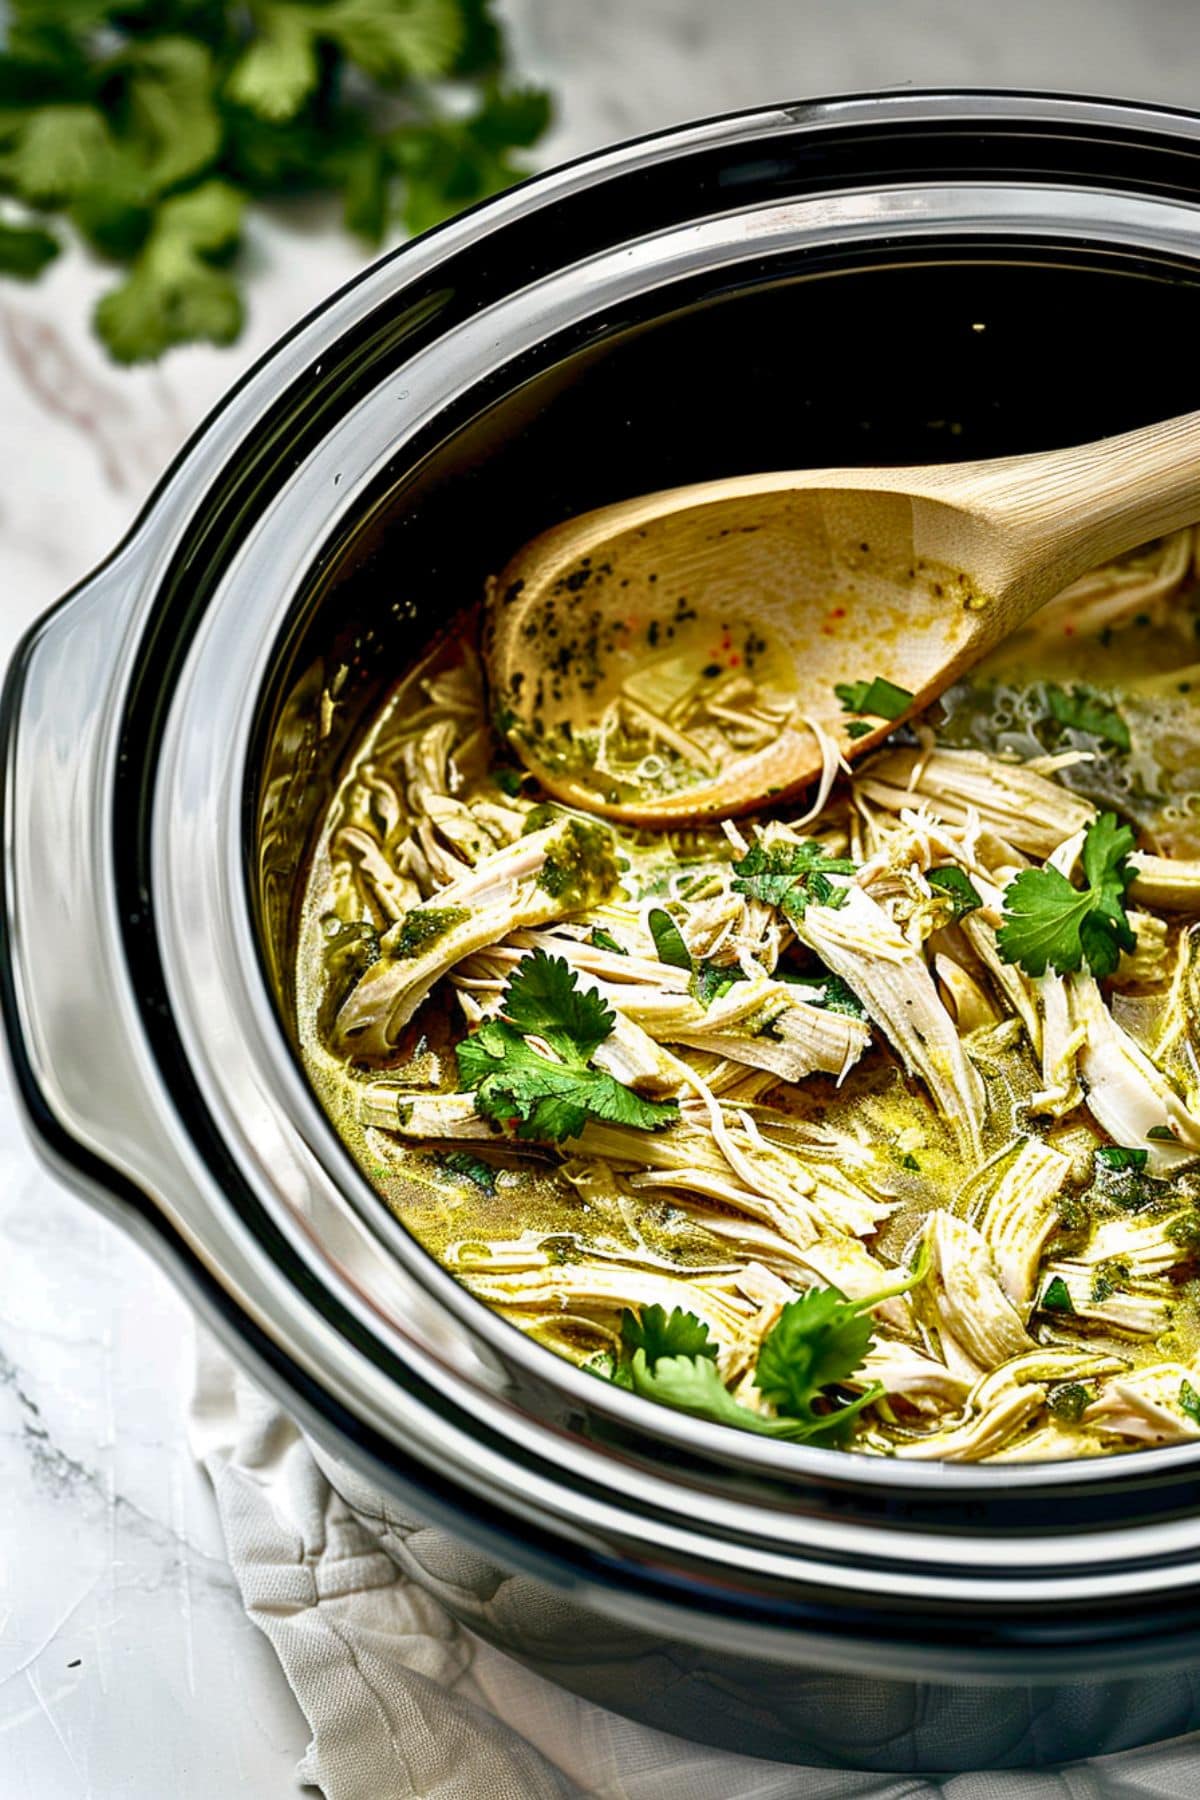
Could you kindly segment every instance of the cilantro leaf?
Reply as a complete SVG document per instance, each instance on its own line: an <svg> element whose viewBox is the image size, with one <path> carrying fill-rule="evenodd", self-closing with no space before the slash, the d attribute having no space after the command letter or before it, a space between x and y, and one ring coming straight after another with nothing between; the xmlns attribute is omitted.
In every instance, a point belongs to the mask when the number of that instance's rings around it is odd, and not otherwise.
<svg viewBox="0 0 1200 1800"><path fill-rule="evenodd" d="M835 684L834 691L845 712L856 714L867 714L890 721L900 718L916 697L912 692L877 675L874 679Z"/></svg>
<svg viewBox="0 0 1200 1800"><path fill-rule="evenodd" d="M843 1380L861 1365L872 1338L873 1322L868 1311L860 1310L835 1288L811 1289L784 1307L778 1321L763 1341L756 1366L756 1382L766 1398L779 1409L803 1416L810 1414L813 1397L825 1386Z"/></svg>
<svg viewBox="0 0 1200 1800"><path fill-rule="evenodd" d="M648 924L655 946L659 962L693 973L693 960L680 931L672 917L662 908L652 908L648 915Z"/></svg>
<svg viewBox="0 0 1200 1800"><path fill-rule="evenodd" d="M914 1268L882 1291L860 1300L849 1300L838 1288L811 1289L787 1305L761 1345L756 1365L755 1384L777 1411L808 1422L815 1430L836 1431L847 1421L847 1411L817 1412L813 1406L827 1387L845 1382L861 1365L873 1339L872 1309L883 1301L916 1287L928 1275L929 1257L924 1248Z"/></svg>
<svg viewBox="0 0 1200 1800"><path fill-rule="evenodd" d="M616 1025L615 1014L593 990L579 991L575 974L564 960L537 950L520 963L505 988L502 1018L489 1020L457 1046L456 1054L463 1090L473 1092L478 1113L499 1123L515 1121L518 1138L556 1142L578 1136L590 1117L645 1130L658 1129L679 1117L676 1102L647 1100L604 1071L590 1066L590 1058ZM543 1041L556 1056L547 1056L530 1037Z"/></svg>
<svg viewBox="0 0 1200 1800"><path fill-rule="evenodd" d="M242 324L242 305L231 275L210 260L235 248L240 234L242 197L225 183L212 181L166 200L158 210L151 233L125 281L100 299L95 315L96 328L116 361L132 363L155 357L175 344L202 339L221 344L234 341Z"/></svg>
<svg viewBox="0 0 1200 1800"><path fill-rule="evenodd" d="M544 91L506 84L506 55L492 0L256 0L248 8L242 0L10 0L0 50L0 191L39 209L62 210L83 239L128 269L128 276L96 312L97 330L118 361L144 361L193 338L227 342L241 329L242 309L234 270L214 267L215 255L233 261L238 233L226 232L220 247L200 242L172 208L216 184L245 201L280 193L337 193L346 227L374 245L402 220L417 231L505 187L525 172L518 155L545 131L551 107ZM0 273L27 278L52 257L52 237L0 221Z"/></svg>
<svg viewBox="0 0 1200 1800"><path fill-rule="evenodd" d="M277 123L293 119L317 84L319 77L317 24L321 9L299 4L268 4L257 12L258 30L231 70L225 85L225 96L263 119Z"/></svg>
<svg viewBox="0 0 1200 1800"><path fill-rule="evenodd" d="M949 897L952 907L952 918L957 921L983 905L982 897L964 871L956 865L947 865L928 869L927 876L930 886Z"/></svg>
<svg viewBox="0 0 1200 1800"><path fill-rule="evenodd" d="M403 215L406 228L415 234L428 230L456 211L484 199L508 186L517 174L510 153L534 143L550 120L549 96L537 89L508 90L490 84L478 111L459 121L440 120L435 127L410 127L388 139L390 152L404 187Z"/></svg>
<svg viewBox="0 0 1200 1800"><path fill-rule="evenodd" d="M725 1386L713 1360L706 1356L678 1356L661 1357L651 1364L644 1349L638 1348L628 1366L629 1384L638 1395L709 1421L784 1439L806 1436L804 1425L789 1419L771 1418L739 1403Z"/></svg>
<svg viewBox="0 0 1200 1800"><path fill-rule="evenodd" d="M717 1357L717 1346L711 1339L707 1325L693 1314L676 1307L668 1316L661 1305L654 1304L635 1314L629 1309L623 1310L621 1322L621 1339L631 1353L639 1349L645 1352L648 1363L652 1368L659 1358L675 1356Z"/></svg>
<svg viewBox="0 0 1200 1800"><path fill-rule="evenodd" d="M621 1337L632 1358L621 1363L612 1378L641 1395L711 1421L789 1441L837 1443L855 1417L884 1394L883 1383L872 1382L854 1399L838 1405L822 1389L841 1384L860 1367L872 1338L871 1308L885 1299L909 1290L925 1278L930 1263L924 1249L915 1267L893 1285L868 1298L851 1302L836 1288L812 1289L786 1305L760 1348L754 1379L765 1399L776 1408L774 1415L759 1412L733 1398L720 1377L707 1328L692 1315L675 1310L667 1319L660 1308L647 1309L639 1322L626 1326L632 1315L624 1314Z"/></svg>
<svg viewBox="0 0 1200 1800"><path fill-rule="evenodd" d="M398 84L410 76L429 81L449 74L464 44L463 22L458 0L335 0L319 9L322 34L332 40L366 74L386 85Z"/></svg>
<svg viewBox="0 0 1200 1800"><path fill-rule="evenodd" d="M565 960L537 949L521 960L506 984L502 1013L519 1030L538 1034L563 1054L585 1061L611 1033L617 1021L611 1006L593 989L579 990L576 974Z"/></svg>
<svg viewBox="0 0 1200 1800"><path fill-rule="evenodd" d="M212 167L222 144L222 127L215 102L216 71L210 50L192 38L173 35L141 41L127 59L124 91L125 133L129 151L150 193L159 194Z"/></svg>
<svg viewBox="0 0 1200 1800"><path fill-rule="evenodd" d="M646 1100L608 1074L577 1061L553 1061L528 1043L520 1032L500 1021L489 1021L456 1048L459 1071L465 1090L473 1091L479 1115L503 1124L515 1119L518 1138L556 1142L578 1136L590 1118L651 1131L674 1121L679 1114L675 1102Z"/></svg>
<svg viewBox="0 0 1200 1800"><path fill-rule="evenodd" d="M1119 750L1128 751L1131 746L1129 728L1117 708L1109 706L1090 688L1076 684L1070 692L1059 686L1051 684L1045 690L1047 708L1053 720L1062 727L1076 729L1112 745Z"/></svg>
<svg viewBox="0 0 1200 1800"><path fill-rule="evenodd" d="M1132 828L1119 825L1115 813L1102 813L1086 830L1082 858L1086 887L1078 890L1053 866L1021 871L1007 886L1003 900L1003 923L997 935L997 946L1004 962L1018 963L1027 974L1038 978L1050 967L1063 974L1079 970L1085 962L1093 975L1101 979L1115 971L1122 950L1135 949L1137 941L1122 904L1134 873L1127 860L1135 842Z"/></svg>
<svg viewBox="0 0 1200 1800"><path fill-rule="evenodd" d="M51 234L39 228L12 225L0 220L0 274L33 280L59 253L59 243Z"/></svg>
<svg viewBox="0 0 1200 1800"><path fill-rule="evenodd" d="M760 843L754 844L743 858L733 865L732 889L766 904L779 907L790 916L802 919L809 902L836 908L845 903L845 891L828 880L830 874L853 874L856 866L850 859L830 857L818 842L810 840L798 845L776 844L767 849Z"/></svg>

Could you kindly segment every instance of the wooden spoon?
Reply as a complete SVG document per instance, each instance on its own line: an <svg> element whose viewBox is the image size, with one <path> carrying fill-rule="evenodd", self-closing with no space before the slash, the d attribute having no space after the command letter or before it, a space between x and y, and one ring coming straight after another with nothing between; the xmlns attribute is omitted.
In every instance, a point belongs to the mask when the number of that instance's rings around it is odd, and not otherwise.
<svg viewBox="0 0 1200 1800"><path fill-rule="evenodd" d="M572 804L638 823L686 823L791 797L836 762L866 753L901 720L919 711L1046 601L1095 565L1200 517L1200 412L1058 452L955 465L769 473L708 482L624 501L569 520L527 543L492 586L484 644L497 718L518 754L549 791ZM890 685L868 696L834 691L878 679Z"/></svg>

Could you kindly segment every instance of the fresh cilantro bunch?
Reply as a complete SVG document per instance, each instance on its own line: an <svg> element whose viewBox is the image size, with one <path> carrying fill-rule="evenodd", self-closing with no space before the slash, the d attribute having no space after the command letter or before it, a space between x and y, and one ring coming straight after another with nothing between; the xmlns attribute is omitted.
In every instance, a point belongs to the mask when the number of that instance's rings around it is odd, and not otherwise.
<svg viewBox="0 0 1200 1800"><path fill-rule="evenodd" d="M802 919L809 903L836 908L844 904L846 890L835 885L827 878L832 874L854 874L855 864L849 859L828 856L818 842L810 840L799 845L776 844L767 849L760 843L754 844L743 858L733 866L732 889L763 903L778 907L791 917Z"/></svg>
<svg viewBox="0 0 1200 1800"><path fill-rule="evenodd" d="M678 1118L676 1102L647 1100L591 1064L591 1059L617 1023L614 1012L595 991L578 989L576 974L564 960L539 950L522 959L504 989L501 1017L486 1022L456 1048L458 1067L464 1089L473 1092L478 1113L499 1123L515 1122L517 1137L554 1142L578 1136L589 1118L647 1130L663 1127Z"/></svg>
<svg viewBox="0 0 1200 1800"><path fill-rule="evenodd" d="M346 226L374 246L396 221L415 233L510 184L522 171L512 154L535 143L549 120L545 93L504 86L505 54L490 0L120 0L10 0L0 63L0 194L15 204L0 211L0 274L32 279L59 253L58 216L96 251L128 271L96 308L95 328L118 362L150 361L174 345L199 339L228 344L242 328L243 306L234 268L246 203L290 193L339 193Z"/></svg>
<svg viewBox="0 0 1200 1800"><path fill-rule="evenodd" d="M717 1349L704 1322L677 1307L668 1316L660 1305L622 1315L622 1352L611 1378L642 1396L711 1421L781 1439L830 1445L839 1442L855 1417L884 1394L883 1384L873 1381L853 1400L841 1401L826 1391L843 1385L862 1364L873 1338L872 1308L917 1286L930 1265L924 1250L913 1269L896 1283L867 1298L851 1301L836 1288L812 1288L784 1307L774 1327L765 1335L756 1361L755 1385L776 1411L771 1416L739 1403L724 1385L716 1366Z"/></svg>
<svg viewBox="0 0 1200 1800"><path fill-rule="evenodd" d="M1133 951L1137 940L1124 908L1124 896L1136 873L1127 862L1135 840L1131 827L1119 825L1115 813L1100 813L1085 832L1082 854L1085 887L1077 888L1052 866L1021 871L1008 885L1003 896L1003 923L996 936L1002 960L1018 964L1029 975L1040 978L1049 967L1061 974L1079 971L1084 964L1099 980L1114 973L1122 951Z"/></svg>

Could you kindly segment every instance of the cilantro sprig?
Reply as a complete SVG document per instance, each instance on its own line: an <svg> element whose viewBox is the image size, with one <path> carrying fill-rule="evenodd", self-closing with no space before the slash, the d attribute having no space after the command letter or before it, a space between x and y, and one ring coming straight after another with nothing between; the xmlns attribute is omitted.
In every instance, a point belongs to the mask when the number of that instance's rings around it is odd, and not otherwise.
<svg viewBox="0 0 1200 1800"><path fill-rule="evenodd" d="M645 1099L604 1071L593 1067L591 1059L615 1028L616 1014L594 990L579 990L576 974L564 960L539 950L522 959L504 987L501 1016L488 1021L456 1047L456 1057L463 1088L474 1093L477 1113L499 1123L514 1123L519 1138L556 1142L578 1136L589 1118L647 1130L659 1129L678 1117L676 1102Z"/></svg>
<svg viewBox="0 0 1200 1800"><path fill-rule="evenodd" d="M760 843L754 844L743 858L733 865L732 889L763 903L779 908L790 917L802 919L810 903L836 908L845 904L846 890L827 879L832 874L853 874L856 866L851 859L829 856L818 841L809 840L798 845L778 844L766 848Z"/></svg>
<svg viewBox="0 0 1200 1800"><path fill-rule="evenodd" d="M374 246L397 221L414 233L506 186L522 172L514 154L534 144L549 122L546 94L505 85L506 56L490 0L256 0L249 8L237 0L10 0L0 58L0 191L26 214L0 222L0 275L34 279L62 247L51 217L58 214L95 251L129 271L96 309L95 327L112 355L123 363L153 359L175 344L201 339L227 344L241 329L243 307L233 259L247 202L288 194L338 193L346 227Z"/></svg>
<svg viewBox="0 0 1200 1800"><path fill-rule="evenodd" d="M858 1396L848 1400L828 1391L842 1387L862 1365L873 1339L872 1308L917 1286L928 1273L929 1261L923 1250L914 1268L893 1284L868 1297L851 1301L836 1287L813 1288L787 1304L761 1344L755 1367L755 1384L775 1413L762 1413L738 1401L725 1386L717 1369L717 1350L706 1325L693 1314L675 1308L669 1316L660 1306L644 1309L639 1316L627 1310L622 1316L622 1355L611 1378L642 1396L708 1420L784 1440L829 1445L840 1441L855 1418L884 1394L883 1383L870 1382Z"/></svg>
<svg viewBox="0 0 1200 1800"><path fill-rule="evenodd" d="M1127 862L1135 842L1132 828L1120 825L1114 812L1101 813L1085 832L1082 855L1085 886L1077 888L1052 866L1021 871L1008 885L1003 895L1003 922L997 934L998 953L1005 962L1018 964L1027 974L1040 978L1049 967L1061 974L1079 971L1084 965L1100 980L1116 971L1121 952L1134 950L1137 940L1124 908L1124 896L1136 873Z"/></svg>

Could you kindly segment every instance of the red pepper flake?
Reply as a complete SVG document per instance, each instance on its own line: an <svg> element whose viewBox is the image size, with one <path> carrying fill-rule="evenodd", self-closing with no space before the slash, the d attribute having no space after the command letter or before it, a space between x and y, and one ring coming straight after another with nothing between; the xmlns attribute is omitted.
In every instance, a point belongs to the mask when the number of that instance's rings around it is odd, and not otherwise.
<svg viewBox="0 0 1200 1800"><path fill-rule="evenodd" d="M842 607L832 609L828 616L831 619L839 619L846 616L846 609Z"/></svg>
<svg viewBox="0 0 1200 1800"><path fill-rule="evenodd" d="M1063 628L1063 636L1068 637L1076 636L1077 627L1073 622L1067 622Z"/></svg>
<svg viewBox="0 0 1200 1800"><path fill-rule="evenodd" d="M733 668L739 666L741 662L741 658L736 652L728 658L728 667Z"/></svg>

